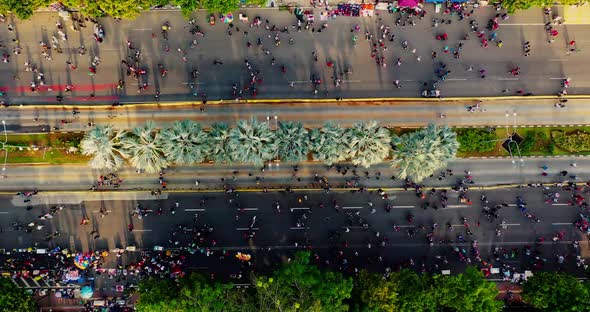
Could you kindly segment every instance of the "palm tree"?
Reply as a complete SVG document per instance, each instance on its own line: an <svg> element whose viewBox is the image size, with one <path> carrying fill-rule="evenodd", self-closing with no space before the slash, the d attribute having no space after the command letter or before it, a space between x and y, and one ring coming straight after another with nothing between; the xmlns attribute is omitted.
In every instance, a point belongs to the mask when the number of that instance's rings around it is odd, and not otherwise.
<svg viewBox="0 0 590 312"><path fill-rule="evenodd" d="M250 163L262 167L266 161L270 160L276 156L277 152L275 137L275 133L270 128L268 122L259 122L253 117L250 122L242 120L237 123L236 127L231 130L229 139L231 148L232 160L244 163Z"/></svg>
<svg viewBox="0 0 590 312"><path fill-rule="evenodd" d="M158 143L162 146L168 160L179 165L188 165L196 163L204 162L210 150L209 142L207 133L203 131L201 125L190 120L176 121L172 127L162 130L159 137L161 141Z"/></svg>
<svg viewBox="0 0 590 312"><path fill-rule="evenodd" d="M321 161L330 166L334 163L346 160L347 159L346 132L340 125L329 122L326 122L322 128L315 128L310 131L311 143L311 149L314 159Z"/></svg>
<svg viewBox="0 0 590 312"><path fill-rule="evenodd" d="M277 131L276 132L276 140L278 147L278 155L283 161L292 162L298 162L306 160L310 147L310 140L308 130L303 127L302 123L298 122L297 123L288 121L290 122L281 122Z"/></svg>
<svg viewBox="0 0 590 312"><path fill-rule="evenodd" d="M414 182L420 183L424 178L428 177L438 170L444 168L448 162L455 158L459 145L454 131L446 126L441 127L432 124L421 130L405 134L400 137L394 136L392 140L395 146L393 153L394 158L391 163L392 167L397 167L400 171L400 178L410 177Z"/></svg>
<svg viewBox="0 0 590 312"><path fill-rule="evenodd" d="M232 163L231 147L229 142L229 138L230 130L227 124L223 123L214 123L208 133L210 148L209 158L217 163Z"/></svg>
<svg viewBox="0 0 590 312"><path fill-rule="evenodd" d="M128 132L126 136L121 139L121 143L124 150L125 155L129 160L132 166L139 170L151 173L156 173L167 167L169 163L165 156L165 152L160 144L162 139L160 138L161 134L157 130L153 122L149 121L142 127L137 127Z"/></svg>
<svg viewBox="0 0 590 312"><path fill-rule="evenodd" d="M378 126L377 122L371 121L367 123L362 122L357 123L347 131L347 140L348 156L354 165L360 165L367 168L374 164L379 163L389 156L391 148L391 139L389 131L386 129Z"/></svg>
<svg viewBox="0 0 590 312"><path fill-rule="evenodd" d="M115 132L111 126L98 125L89 131L86 132L80 143L82 154L88 156L92 156L92 158L89 162L90 167L97 169L106 169L113 170L118 168L122 165L124 161L121 153L119 140L122 136L123 132Z"/></svg>

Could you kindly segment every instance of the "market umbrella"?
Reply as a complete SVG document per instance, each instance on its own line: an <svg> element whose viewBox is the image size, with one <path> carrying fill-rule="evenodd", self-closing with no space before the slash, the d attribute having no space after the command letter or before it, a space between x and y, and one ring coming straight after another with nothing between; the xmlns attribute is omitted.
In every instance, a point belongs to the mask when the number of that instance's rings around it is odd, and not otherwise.
<svg viewBox="0 0 590 312"><path fill-rule="evenodd" d="M91 287L89 286L85 286L81 288L80 293L81 298L88 299L92 297L93 293L93 291Z"/></svg>
<svg viewBox="0 0 590 312"><path fill-rule="evenodd" d="M227 13L224 17L224 23L229 23L233 22L233 15L230 11L230 13Z"/></svg>
<svg viewBox="0 0 590 312"><path fill-rule="evenodd" d="M415 0L399 0L398 5L401 7L416 7L418 4L419 3Z"/></svg>

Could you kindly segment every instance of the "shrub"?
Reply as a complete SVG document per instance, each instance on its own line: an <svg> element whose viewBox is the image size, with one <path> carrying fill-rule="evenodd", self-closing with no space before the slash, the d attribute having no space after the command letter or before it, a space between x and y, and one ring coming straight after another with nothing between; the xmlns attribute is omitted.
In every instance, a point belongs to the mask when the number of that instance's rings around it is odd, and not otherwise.
<svg viewBox="0 0 590 312"><path fill-rule="evenodd" d="M483 129L457 129L457 139L460 143L459 152L475 152L480 153L493 151L496 145L497 136L495 132L490 132Z"/></svg>
<svg viewBox="0 0 590 312"><path fill-rule="evenodd" d="M545 132L532 130L527 130L524 135L524 139L519 146L522 154L527 154L535 151L540 152L548 152L550 153L547 134Z"/></svg>
<svg viewBox="0 0 590 312"><path fill-rule="evenodd" d="M552 131L551 134L552 139L556 146L566 151L573 152L590 151L590 134L586 132L580 131L576 131L568 133L564 131Z"/></svg>

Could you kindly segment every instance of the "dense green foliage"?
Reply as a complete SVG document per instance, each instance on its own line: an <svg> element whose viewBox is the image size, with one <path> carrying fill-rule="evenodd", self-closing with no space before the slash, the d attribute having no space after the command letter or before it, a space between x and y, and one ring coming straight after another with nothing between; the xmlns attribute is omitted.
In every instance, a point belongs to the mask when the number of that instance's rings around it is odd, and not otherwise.
<svg viewBox="0 0 590 312"><path fill-rule="evenodd" d="M205 9L211 12L220 13L227 13L237 10L241 4L241 0L173 0L169 1L165 0L103 0L99 1L91 0L64 0L60 2L68 8L79 11L83 14L96 18L106 16L131 19L138 17L140 13L152 7L170 4L180 7L184 16L187 17L194 11L198 9ZM0 2L0 14L14 13L18 18L25 19L30 18L35 10L46 7L55 2L48 0L4 0ZM257 5L263 5L267 2L263 0L249 0L244 4Z"/></svg>
<svg viewBox="0 0 590 312"><path fill-rule="evenodd" d="M362 270L355 280L345 277L340 272L321 270L314 264L310 263L311 255L310 251L300 251L291 260L283 263L269 275L251 275L252 287L245 290L217 283L201 274L194 274L182 278L177 282L166 280L148 279L141 282L139 286L139 302L136 307L139 312L197 311L208 312L254 312L300 312L344 312L351 311L374 312L425 312L446 311L493 312L502 310L502 302L495 300L497 293L495 283L486 281L483 276L475 267L471 267L461 274L450 276L420 274L407 269L397 272L390 272L387 277Z"/></svg>
<svg viewBox="0 0 590 312"><path fill-rule="evenodd" d="M0 312L10 312L14 311L23 312L31 312L36 311L36 304L33 300L31 296L26 291L22 289L17 287L16 285L10 278L0 277Z"/></svg>
<svg viewBox="0 0 590 312"><path fill-rule="evenodd" d="M497 136L496 136L495 132L491 132L483 129L468 128L470 129L461 129L457 130L457 139L460 145L459 148L459 152L464 152L468 153L471 152L482 153L489 152L493 151L496 145Z"/></svg>
<svg viewBox="0 0 590 312"><path fill-rule="evenodd" d="M392 141L394 145L393 158L391 165L399 170L399 177L403 179L407 177L418 183L438 170L443 169L447 163L455 158L459 145L456 134L453 130L446 126L439 127L435 125L431 124L423 129L400 136L393 136Z"/></svg>
<svg viewBox="0 0 590 312"><path fill-rule="evenodd" d="M553 146L553 142L549 139L547 133L543 131L527 130L524 135L523 141L519 144L520 150L522 154L541 153L546 153L551 154Z"/></svg>
<svg viewBox="0 0 590 312"><path fill-rule="evenodd" d="M295 162L305 161L311 151L314 158L330 165L338 161L349 160L354 164L366 167L381 162L390 155L392 138L390 132L375 122L359 123L348 129L327 122L323 128L308 130L301 123L287 122L278 123L278 129L272 130L269 122L260 122L255 119L249 121L238 121L235 127L231 128L224 124L214 124L206 133L199 124L189 120L176 122L170 128L156 129L155 124L149 121L142 127L137 127L128 131L114 131L110 126L98 126L86 133L80 144L83 154L91 157L89 164L92 168L110 170L119 168L125 158L134 168L150 173L155 173L172 164L189 165L210 160L219 163L247 163L262 167L265 163L278 157L284 161ZM402 178L408 176L418 182L442 167L456 155L458 145L455 133L449 128L430 125L429 127L400 137L394 137L393 142L397 144L393 164L400 169Z"/></svg>
<svg viewBox="0 0 590 312"><path fill-rule="evenodd" d="M564 131L552 131L551 134L552 139L556 146L560 148L569 152L575 152L590 151L590 133L585 132L581 131L576 131L568 133Z"/></svg>
<svg viewBox="0 0 590 312"><path fill-rule="evenodd" d="M590 300L590 282L581 282L572 276L557 272L537 272L524 283L522 296L524 301L534 307L543 311L590 311L590 307L588 303Z"/></svg>
<svg viewBox="0 0 590 312"><path fill-rule="evenodd" d="M544 7L550 7L556 2L549 0L501 0L502 7L506 9L509 13L513 13L517 10L524 10L535 7L543 8ZM571 5L584 4L589 2L585 0L560 0L558 4L567 5Z"/></svg>
<svg viewBox="0 0 590 312"><path fill-rule="evenodd" d="M482 274L475 267L469 267L463 274L448 276L419 274L409 270L403 270L399 272L394 272L385 278L380 275L363 272L359 275L358 286L355 290L356 295L360 297L361 310L371 312L380 312L397 311L402 312L425 311L476 311L486 312L501 311L502 303L495 299L497 292L495 284L485 280Z"/></svg>

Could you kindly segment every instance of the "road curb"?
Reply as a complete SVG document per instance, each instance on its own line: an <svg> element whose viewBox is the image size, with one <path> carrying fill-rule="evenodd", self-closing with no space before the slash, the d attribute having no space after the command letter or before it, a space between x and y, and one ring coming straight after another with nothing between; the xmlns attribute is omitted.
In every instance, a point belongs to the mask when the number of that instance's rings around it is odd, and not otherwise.
<svg viewBox="0 0 590 312"><path fill-rule="evenodd" d="M433 98L411 97L394 97L372 98L349 98L345 99L323 98L266 99L255 99L235 101L236 100L208 100L205 105L242 104L290 104L329 103L358 102L367 102L371 103L382 102L417 102L430 103L434 102L444 104L454 104L459 101L491 101L495 102L502 101L511 101L518 100L522 101L545 100L570 99L590 99L590 94L588 95L570 95L563 97L553 95L526 96L492 96L484 97L480 96L468 97L455 97ZM105 109L112 108L119 106L132 107L192 106L198 106L203 105L203 101L176 101L168 102L164 101L156 102L120 102L120 105L104 104L81 103L53 105L49 104L20 104L19 107L36 109L52 107L68 108L85 107ZM485 103L489 105L493 103Z"/></svg>

